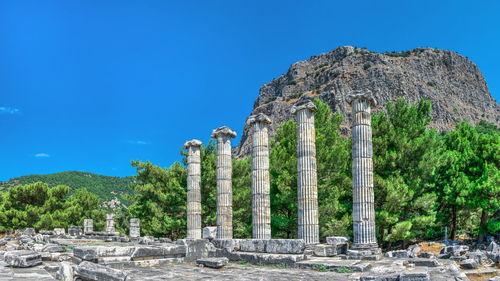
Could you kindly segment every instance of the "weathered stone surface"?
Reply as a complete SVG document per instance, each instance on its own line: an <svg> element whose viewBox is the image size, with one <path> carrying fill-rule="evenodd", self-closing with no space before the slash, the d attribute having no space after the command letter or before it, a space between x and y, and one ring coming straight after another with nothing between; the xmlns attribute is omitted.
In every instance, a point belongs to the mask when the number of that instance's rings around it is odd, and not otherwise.
<svg viewBox="0 0 500 281"><path fill-rule="evenodd" d="M200 147L202 142L194 139L185 143L184 148L188 150L187 161L187 233L187 239L202 239L201 227L202 225L201 218L201 152Z"/></svg>
<svg viewBox="0 0 500 281"><path fill-rule="evenodd" d="M57 244L47 244L43 246L42 250L43 252L56 253L64 252L66 250L61 245Z"/></svg>
<svg viewBox="0 0 500 281"><path fill-rule="evenodd" d="M17 251L10 251L5 253L4 256L4 260L9 266L14 267L20 267L22 268L31 267L42 264L41 254L33 251L26 251L21 250Z"/></svg>
<svg viewBox="0 0 500 281"><path fill-rule="evenodd" d="M419 253L418 256L420 258L436 258L435 254L428 252L421 252L423 253Z"/></svg>
<svg viewBox="0 0 500 281"><path fill-rule="evenodd" d="M101 265L85 261L76 266L75 275L80 278L84 280L93 281L126 281L127 275L123 271L115 269Z"/></svg>
<svg viewBox="0 0 500 281"><path fill-rule="evenodd" d="M306 247L306 242L302 239L271 239L266 241L267 244L265 250L267 253L286 254L303 254Z"/></svg>
<svg viewBox="0 0 500 281"><path fill-rule="evenodd" d="M416 266L423 266L432 267L436 267L441 265L437 260L433 259L427 259L413 258L415 259L410 259L409 258L408 263L413 264Z"/></svg>
<svg viewBox="0 0 500 281"><path fill-rule="evenodd" d="M228 258L224 257L220 257L218 258L207 258L197 259L196 262L199 265L212 268L221 268L225 266L229 261Z"/></svg>
<svg viewBox="0 0 500 281"><path fill-rule="evenodd" d="M203 233L202 238L205 239L216 239L217 227L204 227L203 229Z"/></svg>
<svg viewBox="0 0 500 281"><path fill-rule="evenodd" d="M131 256L135 251L137 247L129 246L124 247L116 246L77 246L79 247L74 247L73 252L74 256L87 261L91 261L95 260L100 257L124 256Z"/></svg>
<svg viewBox="0 0 500 281"><path fill-rule="evenodd" d="M79 226L71 226L68 230L68 234L71 236L79 236L83 234L83 231L81 227Z"/></svg>
<svg viewBox="0 0 500 281"><path fill-rule="evenodd" d="M129 235L130 237L135 238L140 237L140 219L136 218L130 218L129 225Z"/></svg>
<svg viewBox="0 0 500 281"><path fill-rule="evenodd" d="M407 251L409 255L409 257L414 258L416 258L418 254L421 250L420 246L417 244L412 244L414 245L410 245L407 249Z"/></svg>
<svg viewBox="0 0 500 281"><path fill-rule="evenodd" d="M410 257L408 251L404 250L398 250L394 251L390 251L385 253L385 254L387 257L398 258L408 258Z"/></svg>
<svg viewBox="0 0 500 281"><path fill-rule="evenodd" d="M21 233L24 235L35 235L36 233L36 232L34 228L27 228Z"/></svg>
<svg viewBox="0 0 500 281"><path fill-rule="evenodd" d="M349 243L349 239L348 237L336 236L329 236L331 237L326 237L326 243L329 244L334 244L332 245L340 244Z"/></svg>
<svg viewBox="0 0 500 281"><path fill-rule="evenodd" d="M313 246L313 252L315 256L324 257L332 257L337 255L337 248L335 244L317 244Z"/></svg>
<svg viewBox="0 0 500 281"><path fill-rule="evenodd" d="M302 254L271 254L265 253L237 252L227 253L227 257L232 261L245 261L252 264L280 265L289 266L294 265L298 261L304 260L306 257Z"/></svg>
<svg viewBox="0 0 500 281"><path fill-rule="evenodd" d="M106 214L106 232L115 232L115 227L114 214L110 213L108 214Z"/></svg>
<svg viewBox="0 0 500 281"><path fill-rule="evenodd" d="M227 252L239 251L240 249L240 245L241 239L215 239L211 240L212 243L216 248L221 249Z"/></svg>
<svg viewBox="0 0 500 281"><path fill-rule="evenodd" d="M176 241L175 240L175 244L184 245L186 248L186 254L184 260L187 262L193 262L198 259L202 258L211 257L215 255L216 249L214 245L210 241L206 239L180 239Z"/></svg>
<svg viewBox="0 0 500 281"><path fill-rule="evenodd" d="M447 246L442 249L440 253L443 254L449 254L455 256L463 255L467 253L469 251L469 247L465 245L454 245L450 246Z"/></svg>
<svg viewBox="0 0 500 281"><path fill-rule="evenodd" d="M65 235L66 233L65 229L63 228L54 228L54 234L57 235Z"/></svg>
<svg viewBox="0 0 500 281"><path fill-rule="evenodd" d="M487 248L486 251L487 256L495 263L499 264L500 262L500 246L493 241L492 241Z"/></svg>
<svg viewBox="0 0 500 281"><path fill-rule="evenodd" d="M259 239L241 239L240 242L240 251L243 252L256 252L265 253L266 251L267 240Z"/></svg>
<svg viewBox="0 0 500 281"><path fill-rule="evenodd" d="M480 265L473 259L467 259L460 262L460 267L464 269L474 269L478 267Z"/></svg>
<svg viewBox="0 0 500 281"><path fill-rule="evenodd" d="M59 265L59 266L58 270L56 274L56 278L58 278L58 280L65 281L74 281L74 271L72 266L67 262L61 262Z"/></svg>
<svg viewBox="0 0 500 281"><path fill-rule="evenodd" d="M166 244L168 245L156 246L137 246L131 255L126 255L134 259L142 258L147 257L173 257L184 256L187 250L185 245L173 244Z"/></svg>
<svg viewBox="0 0 500 281"><path fill-rule="evenodd" d="M84 219L84 233L86 234L94 231L93 228L93 220L91 219Z"/></svg>
<svg viewBox="0 0 500 281"><path fill-rule="evenodd" d="M399 276L399 281L430 281L430 277L428 272L420 272L422 271L416 272L412 272L408 271L403 273Z"/></svg>

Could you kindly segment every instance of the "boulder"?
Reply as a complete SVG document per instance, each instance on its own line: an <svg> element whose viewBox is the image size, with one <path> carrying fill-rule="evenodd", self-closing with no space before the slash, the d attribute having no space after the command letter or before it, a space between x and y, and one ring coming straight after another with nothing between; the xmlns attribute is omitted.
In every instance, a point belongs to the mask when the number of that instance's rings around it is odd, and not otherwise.
<svg viewBox="0 0 500 281"><path fill-rule="evenodd" d="M486 254L487 253L479 250L476 250L476 251L468 253L468 258L471 259L475 260L478 264L484 264L488 262L488 258Z"/></svg>
<svg viewBox="0 0 500 281"><path fill-rule="evenodd" d="M203 228L202 237L204 239L216 239L217 227L205 227Z"/></svg>
<svg viewBox="0 0 500 281"><path fill-rule="evenodd" d="M267 241L267 245L265 246L265 250L267 253L280 254L303 254L306 247L305 241L302 239L271 239Z"/></svg>
<svg viewBox="0 0 500 281"><path fill-rule="evenodd" d="M74 271L72 266L67 262L61 262L59 265L58 272L57 270L56 277L57 279L63 281L73 281L74 279Z"/></svg>
<svg viewBox="0 0 500 281"><path fill-rule="evenodd" d="M492 241L488 247L487 246L486 252L487 256L495 263L500 263L500 246L493 241Z"/></svg>
<svg viewBox="0 0 500 281"><path fill-rule="evenodd" d="M54 228L54 234L57 235L65 235L66 233L64 228Z"/></svg>
<svg viewBox="0 0 500 281"><path fill-rule="evenodd" d="M216 268L221 268L225 266L229 261L228 258L224 257L220 257L218 258L207 258L197 259L196 262L199 265L201 265L205 267Z"/></svg>
<svg viewBox="0 0 500 281"><path fill-rule="evenodd" d="M397 250L395 251L390 251L385 254L387 257L396 258L410 258L410 255L408 251L404 250Z"/></svg>
<svg viewBox="0 0 500 281"><path fill-rule="evenodd" d="M265 253L266 251L266 245L268 240L260 239L242 239L240 242L240 251L245 252L256 252Z"/></svg>
<svg viewBox="0 0 500 281"><path fill-rule="evenodd" d="M42 264L42 259L41 254L38 253L33 251L26 251L20 250L22 251L10 251L5 253L4 256L4 260L7 265L11 267L23 267L21 268L31 267Z"/></svg>
<svg viewBox="0 0 500 281"><path fill-rule="evenodd" d="M473 259L467 259L462 261L461 260L460 266L461 268L466 269L474 269L478 268L479 264Z"/></svg>
<svg viewBox="0 0 500 281"><path fill-rule="evenodd" d="M418 244L413 244L415 245L410 245L407 249L408 254L410 258L416 258L421 249Z"/></svg>
<svg viewBox="0 0 500 281"><path fill-rule="evenodd" d="M337 255L337 246L334 244L317 244L313 246L313 253L315 256L324 257L332 257Z"/></svg>
<svg viewBox="0 0 500 281"><path fill-rule="evenodd" d="M125 281L127 276L122 270L115 269L94 263L85 261L83 261L76 267L75 272L75 276L81 279L91 281Z"/></svg>

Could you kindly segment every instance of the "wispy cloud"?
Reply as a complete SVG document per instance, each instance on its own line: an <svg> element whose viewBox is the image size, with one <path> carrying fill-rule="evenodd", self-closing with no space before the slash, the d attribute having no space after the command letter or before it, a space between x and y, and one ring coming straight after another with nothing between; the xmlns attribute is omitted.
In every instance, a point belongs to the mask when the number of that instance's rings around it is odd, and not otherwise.
<svg viewBox="0 0 500 281"><path fill-rule="evenodd" d="M19 109L5 106L0 106L0 114L11 114L11 115L15 114L19 114L20 112L20 110Z"/></svg>
<svg viewBox="0 0 500 281"><path fill-rule="evenodd" d="M40 158L49 158L50 156L49 154L45 153L38 153L34 155L35 157Z"/></svg>
<svg viewBox="0 0 500 281"><path fill-rule="evenodd" d="M145 145L149 144L148 142L140 140L128 140L126 141L128 144L139 145Z"/></svg>

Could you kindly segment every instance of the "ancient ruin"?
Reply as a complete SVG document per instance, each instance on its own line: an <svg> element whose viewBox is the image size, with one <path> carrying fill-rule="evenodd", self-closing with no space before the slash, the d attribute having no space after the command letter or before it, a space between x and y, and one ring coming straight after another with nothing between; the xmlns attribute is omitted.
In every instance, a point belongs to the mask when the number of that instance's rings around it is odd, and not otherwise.
<svg viewBox="0 0 500 281"><path fill-rule="evenodd" d="M267 115L262 113L250 117L247 122L253 128L252 143L252 210L253 232L253 238L258 239L271 239L271 217L270 194L269 154L269 144L268 127L271 121Z"/></svg>
<svg viewBox="0 0 500 281"><path fill-rule="evenodd" d="M317 174L314 115L316 108L312 101L307 100L297 104L292 107L291 112L295 115L297 123L297 132L298 136L297 147L298 176L297 180L298 198L298 235L299 239L303 239L309 244L314 244L319 243L318 205L317 198Z"/></svg>
<svg viewBox="0 0 500 281"><path fill-rule="evenodd" d="M231 143L230 139L236 137L236 133L228 127L224 126L213 130L211 137L217 139L217 209L217 239L233 239L232 218L232 162Z"/></svg>
<svg viewBox="0 0 500 281"><path fill-rule="evenodd" d="M184 148L188 150L187 163L188 178L187 179L187 188L188 192L187 197L187 238L199 239L202 237L201 232L201 158L201 153L200 151L201 141L196 140L192 140L184 143Z"/></svg>

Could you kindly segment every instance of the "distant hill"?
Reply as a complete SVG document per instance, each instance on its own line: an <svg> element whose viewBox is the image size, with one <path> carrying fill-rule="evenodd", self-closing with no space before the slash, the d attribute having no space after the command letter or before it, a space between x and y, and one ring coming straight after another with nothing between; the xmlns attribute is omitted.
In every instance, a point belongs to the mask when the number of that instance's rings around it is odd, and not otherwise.
<svg viewBox="0 0 500 281"><path fill-rule="evenodd" d="M64 172L42 175L27 175L12 179L8 181L0 182L0 191L5 190L13 186L28 184L40 181L46 183L50 186L62 185L66 185L70 187L72 192L77 189L84 188L97 195L105 201L111 200L116 197L123 202L122 196L126 194L132 194L133 192L130 186L135 182L134 177L117 177L100 175L86 172L72 171Z"/></svg>

